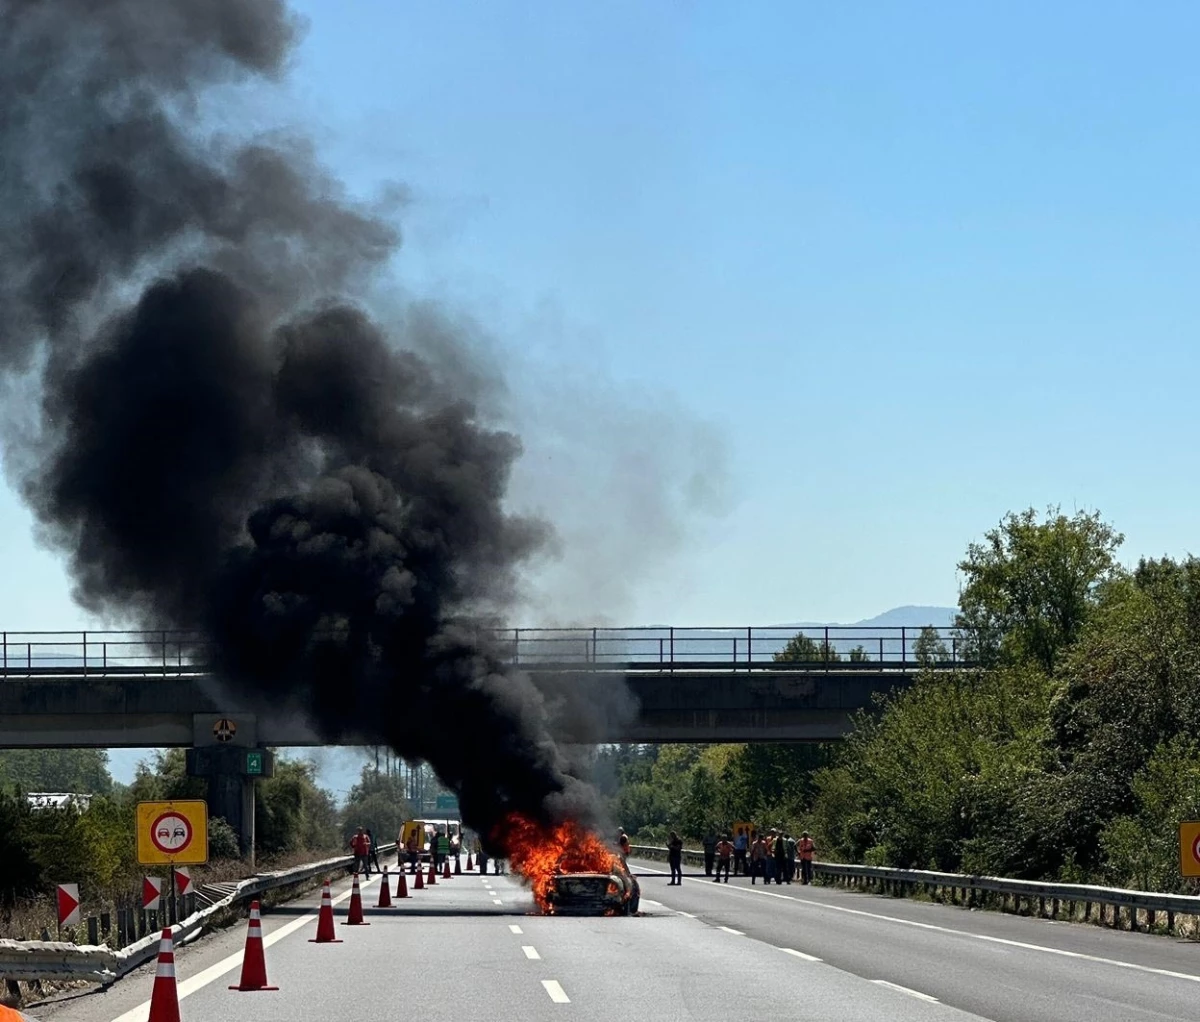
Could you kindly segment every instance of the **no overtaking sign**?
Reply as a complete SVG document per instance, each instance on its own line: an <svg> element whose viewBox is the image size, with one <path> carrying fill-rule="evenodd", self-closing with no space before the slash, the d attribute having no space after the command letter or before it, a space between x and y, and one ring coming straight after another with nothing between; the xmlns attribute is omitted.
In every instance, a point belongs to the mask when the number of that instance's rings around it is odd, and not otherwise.
<svg viewBox="0 0 1200 1022"><path fill-rule="evenodd" d="M137 804L137 846L139 864L196 865L206 863L208 858L207 835L207 804L202 800L181 800L168 802L142 802Z"/></svg>

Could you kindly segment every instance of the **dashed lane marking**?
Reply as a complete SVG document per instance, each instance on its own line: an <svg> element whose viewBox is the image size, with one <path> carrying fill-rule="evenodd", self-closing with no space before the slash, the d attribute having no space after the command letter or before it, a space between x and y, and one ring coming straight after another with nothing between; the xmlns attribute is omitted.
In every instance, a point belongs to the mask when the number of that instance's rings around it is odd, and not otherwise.
<svg viewBox="0 0 1200 1022"><path fill-rule="evenodd" d="M532 960L540 960L541 957L534 946L523 945L522 949L527 959Z"/></svg>
<svg viewBox="0 0 1200 1022"><path fill-rule="evenodd" d="M936 997L892 982L880 979L869 981L875 984L907 995L929 1003L940 1003Z"/></svg>
<svg viewBox="0 0 1200 1022"><path fill-rule="evenodd" d="M696 919L696 915L686 912L681 911L677 913L681 916L692 919Z"/></svg>
<svg viewBox="0 0 1200 1022"><path fill-rule="evenodd" d="M510 924L509 927L511 933L520 935L524 933L522 929L519 925L514 924Z"/></svg>
<svg viewBox="0 0 1200 1022"><path fill-rule="evenodd" d="M720 926L716 928L733 935L744 935L744 932L732 928L727 926Z"/></svg>
<svg viewBox="0 0 1200 1022"><path fill-rule="evenodd" d="M570 999L567 995L557 980L542 980L541 982L544 988L554 1003L570 1003Z"/></svg>
<svg viewBox="0 0 1200 1022"><path fill-rule="evenodd" d="M801 959L810 962L818 963L823 962L821 958L802 952L795 949L784 947L779 947L778 950L790 955Z"/></svg>
<svg viewBox="0 0 1200 1022"><path fill-rule="evenodd" d="M502 903L501 899L492 899L494 905L501 905Z"/></svg>

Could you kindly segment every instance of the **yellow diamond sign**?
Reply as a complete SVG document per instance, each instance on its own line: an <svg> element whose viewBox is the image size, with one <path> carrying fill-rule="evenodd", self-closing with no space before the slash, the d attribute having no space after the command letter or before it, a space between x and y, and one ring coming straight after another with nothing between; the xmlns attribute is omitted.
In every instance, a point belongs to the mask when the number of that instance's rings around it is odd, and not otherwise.
<svg viewBox="0 0 1200 1022"><path fill-rule="evenodd" d="M179 800L173 801L141 802L137 804L137 841L138 863L148 865L199 865L208 862L207 803L202 800Z"/></svg>

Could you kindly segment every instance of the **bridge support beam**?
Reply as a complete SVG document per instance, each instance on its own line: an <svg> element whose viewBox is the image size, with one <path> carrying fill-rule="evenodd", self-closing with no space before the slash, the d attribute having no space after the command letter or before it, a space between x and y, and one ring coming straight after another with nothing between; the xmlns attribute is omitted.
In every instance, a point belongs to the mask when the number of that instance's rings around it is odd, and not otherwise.
<svg viewBox="0 0 1200 1022"><path fill-rule="evenodd" d="M210 817L221 817L233 828L238 837L241 854L251 868L255 869L255 779L273 776L273 753L264 749L249 749L238 746L207 746L188 749L186 755L188 775L206 778L208 786L208 804Z"/></svg>

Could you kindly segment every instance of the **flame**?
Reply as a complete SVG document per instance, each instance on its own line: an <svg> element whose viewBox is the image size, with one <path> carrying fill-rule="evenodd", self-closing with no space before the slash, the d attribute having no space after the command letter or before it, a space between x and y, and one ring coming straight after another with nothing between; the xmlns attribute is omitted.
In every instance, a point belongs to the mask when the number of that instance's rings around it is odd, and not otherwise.
<svg viewBox="0 0 1200 1022"><path fill-rule="evenodd" d="M502 841L508 851L511 867L529 883L536 902L544 913L550 910L549 895L556 875L565 872L609 873L615 868L616 858L597 835L576 822L570 820L550 826L540 824L514 813L507 818L501 829Z"/></svg>

